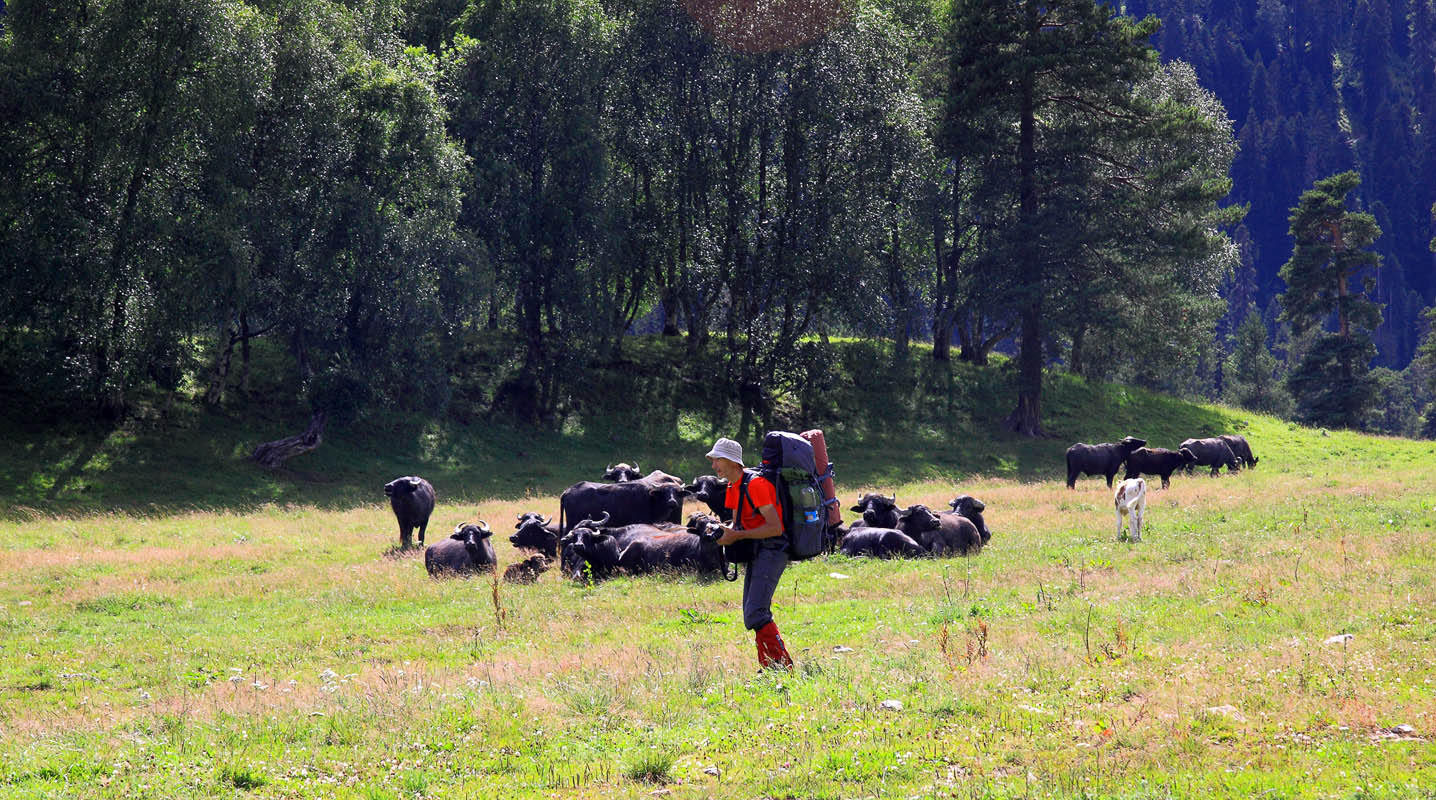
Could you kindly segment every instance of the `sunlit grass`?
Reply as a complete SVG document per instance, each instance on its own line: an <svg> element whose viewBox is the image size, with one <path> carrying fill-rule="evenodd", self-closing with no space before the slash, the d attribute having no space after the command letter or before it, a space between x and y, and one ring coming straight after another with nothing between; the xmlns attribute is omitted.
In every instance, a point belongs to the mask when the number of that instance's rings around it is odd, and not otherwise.
<svg viewBox="0 0 1436 800"><path fill-rule="evenodd" d="M487 580L430 581L419 557L396 552L392 514L378 500L331 510L296 504L162 514L32 515L0 526L0 797L186 797L645 796L658 789L673 797L1035 796L1074 797L1429 797L1436 775L1436 725L1434 444L1305 430L1248 414L1245 432L1263 461L1255 470L1218 478L1175 476L1170 490L1153 492L1142 545L1118 544L1109 492L1100 479L1031 481L1007 477L844 483L844 499L870 486L940 508L958 490L984 499L994 542L977 558L912 563L821 558L791 567L778 590L776 616L801 667L794 675L759 675L733 583L653 577L579 586L548 572L534 586L501 586L501 618ZM457 522L485 518L496 528L501 566L520 558L502 537L519 511L556 509L554 496L447 502L442 497L428 536L442 538Z"/></svg>

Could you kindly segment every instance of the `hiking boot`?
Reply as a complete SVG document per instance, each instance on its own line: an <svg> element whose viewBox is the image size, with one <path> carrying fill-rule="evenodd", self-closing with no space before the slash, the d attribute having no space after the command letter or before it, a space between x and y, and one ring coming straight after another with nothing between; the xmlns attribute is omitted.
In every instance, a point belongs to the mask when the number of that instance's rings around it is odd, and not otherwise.
<svg viewBox="0 0 1436 800"><path fill-rule="evenodd" d="M754 632L759 664L764 669L775 668L792 669L794 664L785 646L776 624L771 621Z"/></svg>

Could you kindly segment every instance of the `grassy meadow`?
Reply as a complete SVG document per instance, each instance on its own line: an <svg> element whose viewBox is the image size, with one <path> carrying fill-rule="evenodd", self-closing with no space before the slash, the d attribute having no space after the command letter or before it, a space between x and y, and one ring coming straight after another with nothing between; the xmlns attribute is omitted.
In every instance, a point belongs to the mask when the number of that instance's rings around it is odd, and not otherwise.
<svg viewBox="0 0 1436 800"><path fill-rule="evenodd" d="M994 540L977 558L899 562L821 558L789 567L774 611L800 667L794 674L758 674L735 583L649 577L578 586L550 571L535 586L427 578L420 556L395 552L396 530L381 494L346 502L236 502L207 509L38 510L15 499L0 522L0 798L831 797L1436 797L1436 627L1433 571L1436 444L1315 431L1214 407L1189 413L1244 429L1262 464L1238 475L1174 477L1171 490L1152 492L1143 543L1118 543L1109 492L1098 477L1064 488L1059 458L1068 441L1011 443L998 462L1033 461L1028 473L994 468L949 479L930 459L907 481L895 454L834 442L834 459L858 466L839 487L845 502L866 487L897 491L900 501L942 506L958 490L983 498ZM557 508L551 489L446 499L442 483L430 541L460 521L484 517L503 535L519 510ZM502 564L520 555L496 536Z"/></svg>

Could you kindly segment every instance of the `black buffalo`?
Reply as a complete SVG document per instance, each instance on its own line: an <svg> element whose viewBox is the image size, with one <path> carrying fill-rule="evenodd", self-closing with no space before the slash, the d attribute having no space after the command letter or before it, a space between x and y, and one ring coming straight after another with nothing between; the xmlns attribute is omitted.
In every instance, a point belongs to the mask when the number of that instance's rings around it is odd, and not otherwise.
<svg viewBox="0 0 1436 800"><path fill-rule="evenodd" d="M985 503L969 495L957 495L949 504L951 512L941 512L945 515L951 514L963 517L971 522L980 535L981 543L985 545L990 541L992 534L986 524L982 513L985 509Z"/></svg>
<svg viewBox="0 0 1436 800"><path fill-rule="evenodd" d="M640 479L618 483L580 482L564 490L560 500L560 513L561 533L567 533L575 520L596 519L604 515L610 515L608 525L614 527L626 525L663 522L680 523L686 489L680 480L656 471Z"/></svg>
<svg viewBox="0 0 1436 800"><path fill-rule="evenodd" d="M724 523L732 522L732 510L726 507L725 502L728 482L718 477L710 475L696 477L693 482L684 487L686 492L707 505L710 510Z"/></svg>
<svg viewBox="0 0 1436 800"><path fill-rule="evenodd" d="M418 544L424 545L426 528L435 505L436 495L433 487L428 481L416 476L406 476L391 481L384 486L384 492L390 499L392 509L398 521L401 547L408 548L413 545L411 536L414 529L418 528Z"/></svg>
<svg viewBox="0 0 1436 800"><path fill-rule="evenodd" d="M459 524L449 538L435 544L425 550L425 567L431 576L436 577L448 574L460 575L492 571L496 563L496 556L489 538L492 532L486 522L481 520L478 524Z"/></svg>
<svg viewBox="0 0 1436 800"><path fill-rule="evenodd" d="M551 559L556 558L558 541L560 537L558 528L552 524L551 516L547 518L537 512L526 512L518 515L518 520L515 525L516 533L509 537L511 544L518 548L538 551Z"/></svg>
<svg viewBox="0 0 1436 800"><path fill-rule="evenodd" d="M897 529L874 527L851 528L840 542L839 547L843 553L851 557L870 556L881 558L920 558L928 555L928 551L906 534Z"/></svg>
<svg viewBox="0 0 1436 800"><path fill-rule="evenodd" d="M1169 488L1171 473L1196 463L1198 457L1188 448L1184 447L1176 451L1159 448L1148 448L1144 447L1136 450L1127 458L1127 469L1123 479L1131 479L1144 474L1160 476L1162 489Z"/></svg>
<svg viewBox="0 0 1436 800"><path fill-rule="evenodd" d="M1072 445L1066 452L1067 474L1067 485L1069 489L1075 488L1075 483L1078 475L1104 475L1107 485L1111 489L1114 478L1131 452L1146 445L1146 441L1129 436L1117 443L1105 443L1094 445L1079 443Z"/></svg>
<svg viewBox="0 0 1436 800"><path fill-rule="evenodd" d="M865 493L850 510L861 514L861 520L854 522L851 528L867 527L880 528L896 528L900 514L895 502L895 495L882 495L878 493Z"/></svg>
<svg viewBox="0 0 1436 800"><path fill-rule="evenodd" d="M712 517L701 513L691 515L685 529L669 529L665 526L655 526L655 531L634 536L630 542L618 555L618 567L627 574L647 574L655 572L695 572L701 575L712 575L722 572L725 566L725 558L716 541L724 534L720 523Z"/></svg>
<svg viewBox="0 0 1436 800"><path fill-rule="evenodd" d="M1220 438L1212 437L1200 439L1188 439L1182 442L1180 447L1191 451L1195 457L1195 461L1186 468L1190 469L1194 466L1209 466L1211 470L1210 475L1214 477L1219 473L1221 466L1225 465L1229 473L1238 470L1236 457L1229 445Z"/></svg>
<svg viewBox="0 0 1436 800"><path fill-rule="evenodd" d="M982 539L974 523L967 518L951 513L936 514L923 504L914 504L904 511L899 520L898 529L905 533L932 555L941 556L951 553L965 555L978 553L982 546Z"/></svg>
<svg viewBox="0 0 1436 800"><path fill-rule="evenodd" d="M618 482L624 482L638 479L643 476L637 465L630 465L626 463L620 463L615 465L609 465L604 472L602 477L605 481Z"/></svg>
<svg viewBox="0 0 1436 800"><path fill-rule="evenodd" d="M576 524L561 540L561 567L564 574L575 580L583 580L586 572L596 580L607 579L624 567L621 561L624 551L638 539L677 532L687 532L683 526L669 523L647 524L633 524L609 527L610 515L605 514L596 519L585 519Z"/></svg>
<svg viewBox="0 0 1436 800"><path fill-rule="evenodd" d="M1228 444L1236 458L1246 467L1254 467L1259 460L1253 455L1249 442L1240 434L1224 434L1217 437Z"/></svg>

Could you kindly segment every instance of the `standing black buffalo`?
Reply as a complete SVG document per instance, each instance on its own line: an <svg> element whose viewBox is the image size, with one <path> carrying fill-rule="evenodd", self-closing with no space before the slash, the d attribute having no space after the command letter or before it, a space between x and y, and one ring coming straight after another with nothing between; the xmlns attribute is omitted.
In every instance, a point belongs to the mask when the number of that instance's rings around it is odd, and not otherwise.
<svg viewBox="0 0 1436 800"><path fill-rule="evenodd" d="M1192 466L1210 466L1211 470L1210 475L1214 477L1218 475L1221 466L1225 465L1229 473L1238 470L1236 457L1229 445L1220 438L1212 437L1200 439L1188 439L1182 442L1180 448L1189 449L1194 455L1196 460L1186 467L1190 470Z"/></svg>
<svg viewBox="0 0 1436 800"><path fill-rule="evenodd" d="M1127 436L1118 443L1105 443L1094 445L1079 443L1072 445L1066 452L1067 474L1067 485L1069 489L1075 488L1075 481L1079 475L1103 475L1106 479L1107 487L1112 487L1114 477L1121 468L1131 452L1146 445L1145 440Z"/></svg>
<svg viewBox="0 0 1436 800"><path fill-rule="evenodd" d="M605 481L618 482L624 482L638 479L643 475L637 465L630 465L626 463L620 463L615 465L609 465L606 469L602 476Z"/></svg>
<svg viewBox="0 0 1436 800"><path fill-rule="evenodd" d="M1253 455L1249 442L1240 434L1224 434L1217 437L1228 444L1236 458L1247 468L1254 467L1259 460Z"/></svg>
<svg viewBox="0 0 1436 800"><path fill-rule="evenodd" d="M889 528L869 527L851 528L840 542L839 547L845 555L852 557L871 556L882 558L904 557L909 558L918 558L927 556L928 552L911 537L899 530Z"/></svg>
<svg viewBox="0 0 1436 800"><path fill-rule="evenodd" d="M575 525L560 543L562 547L561 570L574 580L583 580L585 568L595 581L607 578L625 567L622 561L623 553L635 542L641 539L676 533L687 533L687 528L669 523L637 524L609 527L610 515L606 514L596 519L584 519Z"/></svg>
<svg viewBox="0 0 1436 800"><path fill-rule="evenodd" d="M426 528L434 508L436 497L435 490L429 482L417 476L406 476L393 480L384 486L384 493L390 498L391 506L399 524L401 547L408 548L412 546L411 534L414 528L418 528L418 544L424 545Z"/></svg>
<svg viewBox="0 0 1436 800"><path fill-rule="evenodd" d="M951 553L963 555L974 554L980 551L982 544L981 536L973 522L965 517L950 513L935 514L926 505L916 504L907 508L899 520L898 528L920 544L926 550L935 557Z"/></svg>
<svg viewBox="0 0 1436 800"><path fill-rule="evenodd" d="M1159 448L1148 448L1144 447L1133 451L1127 460L1127 470L1123 479L1132 479L1143 474L1160 476L1162 489L1169 488L1169 480L1172 473L1196 463L1197 459L1193 451L1185 447L1177 451Z"/></svg>
<svg viewBox="0 0 1436 800"><path fill-rule="evenodd" d="M537 512L525 512L519 514L515 526L517 532L509 537L510 542L517 548L535 550L552 559L556 557L559 534L558 528L552 524L551 517L547 518Z"/></svg>
<svg viewBox="0 0 1436 800"><path fill-rule="evenodd" d="M724 523L732 522L732 510L726 507L725 502L728 485L727 481L712 475L705 475L695 478L693 482L684 487L686 492L707 505L712 512Z"/></svg>
<svg viewBox="0 0 1436 800"><path fill-rule="evenodd" d="M612 484L587 481L576 483L561 494L560 531L566 534L573 520L596 519L605 514L609 515L608 525L615 527L632 524L664 522L680 523L686 489L680 480L656 471L640 479Z"/></svg>
<svg viewBox="0 0 1436 800"><path fill-rule="evenodd" d="M985 509L985 503L969 495L957 495L949 504L953 511L941 513L945 516L951 514L965 518L970 521L978 532L983 546L990 541L992 534L986 524L982 513Z"/></svg>
<svg viewBox="0 0 1436 800"><path fill-rule="evenodd" d="M460 575L492 571L496 563L496 556L489 538L492 532L486 522L481 520L478 524L459 524L449 538L435 544L425 551L425 566L432 578L448 574Z"/></svg>
<svg viewBox="0 0 1436 800"><path fill-rule="evenodd" d="M895 495L882 495L878 493L865 493L850 510L861 514L863 519L854 522L850 529L862 527L887 528L896 528L900 514L895 502Z"/></svg>

